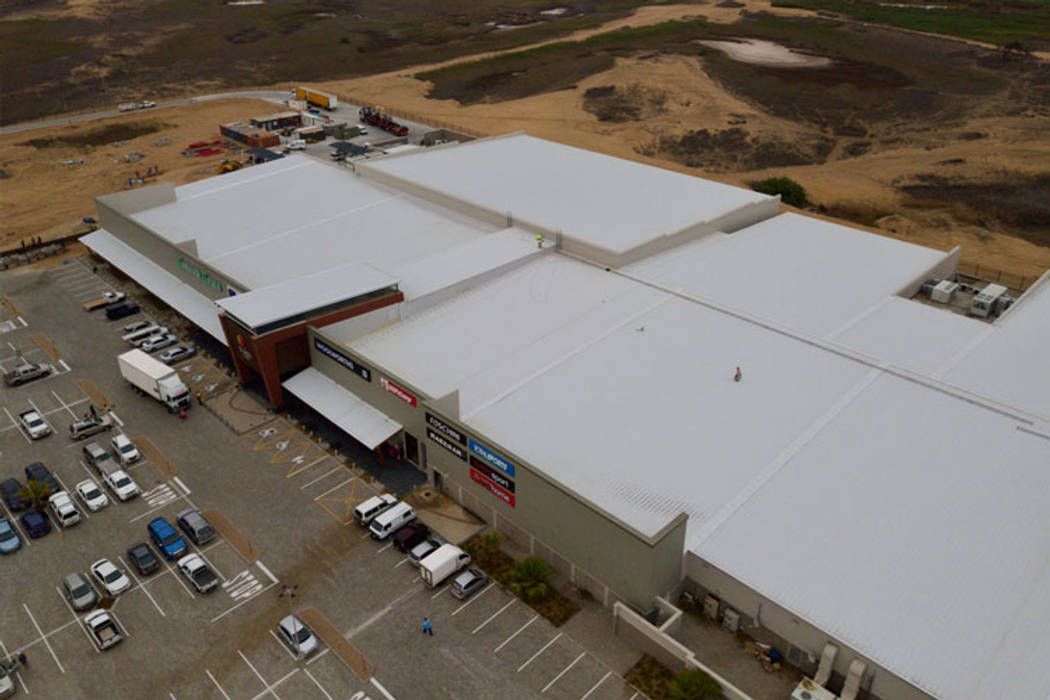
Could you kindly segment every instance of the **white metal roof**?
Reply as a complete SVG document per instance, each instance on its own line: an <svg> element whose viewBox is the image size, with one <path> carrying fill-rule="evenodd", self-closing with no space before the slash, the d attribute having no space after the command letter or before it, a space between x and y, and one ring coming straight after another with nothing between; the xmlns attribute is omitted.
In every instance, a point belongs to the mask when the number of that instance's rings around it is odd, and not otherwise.
<svg viewBox="0 0 1050 700"><path fill-rule="evenodd" d="M253 328L315 310L397 284L397 279L365 263L350 263L305 276L284 281L245 293L218 300L217 304L234 316Z"/></svg>
<svg viewBox="0 0 1050 700"><path fill-rule="evenodd" d="M692 295L712 299L783 326L822 337L857 318L913 282L944 259L947 254L799 214L785 213L729 234L716 233L625 267L625 271Z"/></svg>
<svg viewBox="0 0 1050 700"><path fill-rule="evenodd" d="M1046 698L1050 692L1050 635L1050 499L1050 431L1041 436L1018 428L1025 425L1002 413L882 372L797 444L781 465L751 486L712 523L711 532L694 532L689 544L699 556L934 696L947 699L1000 698Z"/></svg>
<svg viewBox="0 0 1050 700"><path fill-rule="evenodd" d="M770 201L770 196L525 135L512 135L376 159L361 167L386 173L497 212L564 234L619 254L701 222L712 222L752 204Z"/></svg>
<svg viewBox="0 0 1050 700"><path fill-rule="evenodd" d="M1050 422L1050 275L1045 275L1040 283L1028 291L1015 306L1007 311L978 342L966 350L950 368L943 372L944 380L1025 410Z"/></svg>
<svg viewBox="0 0 1050 700"><path fill-rule="evenodd" d="M79 239L79 240L166 303L225 345L226 341L218 316L219 311L214 302L144 256L104 229L100 229Z"/></svg>
<svg viewBox="0 0 1050 700"><path fill-rule="evenodd" d="M368 262L383 270L476 239L497 229L404 193L371 183L342 169L299 154L177 188L175 202L131 214L131 218L176 244L194 239L199 258L253 290L352 262Z"/></svg>
<svg viewBox="0 0 1050 700"><path fill-rule="evenodd" d="M282 382L282 386L371 450L402 429L401 425L311 366L292 377Z"/></svg>

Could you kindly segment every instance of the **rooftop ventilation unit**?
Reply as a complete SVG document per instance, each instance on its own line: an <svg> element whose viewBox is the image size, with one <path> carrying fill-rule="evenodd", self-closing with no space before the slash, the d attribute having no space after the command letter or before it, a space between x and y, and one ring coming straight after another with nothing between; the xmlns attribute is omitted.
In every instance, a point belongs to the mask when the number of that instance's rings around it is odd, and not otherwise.
<svg viewBox="0 0 1050 700"><path fill-rule="evenodd" d="M1007 288L998 284L989 284L976 294L972 302L970 310L970 315L981 317L987 317L1001 310L999 307L1001 303L1000 298L1007 294Z"/></svg>
<svg viewBox="0 0 1050 700"><path fill-rule="evenodd" d="M724 613L722 625L724 629L734 634L739 630L739 614L737 611L727 608Z"/></svg>
<svg viewBox="0 0 1050 700"><path fill-rule="evenodd" d="M948 280L943 280L934 286L930 293L930 297L933 301L946 304L951 302L959 288L959 284Z"/></svg>
<svg viewBox="0 0 1050 700"><path fill-rule="evenodd" d="M703 600L703 616L712 620L717 620L719 608L719 600L711 595L707 595Z"/></svg>

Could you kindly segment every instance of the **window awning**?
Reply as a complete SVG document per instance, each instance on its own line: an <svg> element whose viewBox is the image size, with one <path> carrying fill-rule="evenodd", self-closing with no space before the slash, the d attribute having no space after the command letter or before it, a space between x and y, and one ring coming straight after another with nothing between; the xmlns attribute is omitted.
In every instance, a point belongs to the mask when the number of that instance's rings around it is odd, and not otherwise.
<svg viewBox="0 0 1050 700"><path fill-rule="evenodd" d="M283 387L370 449L374 449L402 429L401 425L367 403L313 367L309 367L283 382Z"/></svg>
<svg viewBox="0 0 1050 700"><path fill-rule="evenodd" d="M219 310L215 303L104 229L100 229L79 240L160 299L226 346L226 340L218 316Z"/></svg>

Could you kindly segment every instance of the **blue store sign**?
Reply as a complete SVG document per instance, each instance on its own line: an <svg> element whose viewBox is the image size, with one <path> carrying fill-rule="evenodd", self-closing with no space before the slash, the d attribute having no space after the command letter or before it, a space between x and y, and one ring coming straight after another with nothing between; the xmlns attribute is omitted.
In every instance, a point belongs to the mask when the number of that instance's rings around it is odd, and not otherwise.
<svg viewBox="0 0 1050 700"><path fill-rule="evenodd" d="M511 477L515 477L515 467L510 461L471 438L470 437L468 446L470 452L484 462Z"/></svg>

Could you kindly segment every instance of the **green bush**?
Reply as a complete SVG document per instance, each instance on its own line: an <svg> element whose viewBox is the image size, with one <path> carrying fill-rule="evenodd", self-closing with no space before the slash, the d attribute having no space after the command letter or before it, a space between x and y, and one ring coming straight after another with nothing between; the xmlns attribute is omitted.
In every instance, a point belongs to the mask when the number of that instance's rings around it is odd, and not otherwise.
<svg viewBox="0 0 1050 700"><path fill-rule="evenodd" d="M690 669L678 673L668 685L668 697L672 700L719 700L723 697L721 686L709 675L703 671L696 669Z"/></svg>
<svg viewBox="0 0 1050 700"><path fill-rule="evenodd" d="M787 177L774 177L754 183L751 188L758 192L771 195L780 195L784 203L797 207L802 207L806 205L806 194L802 185Z"/></svg>
<svg viewBox="0 0 1050 700"><path fill-rule="evenodd" d="M537 601L546 597L549 592L548 584L554 573L550 565L540 559L532 558L527 558L515 562L511 575L511 582L509 586L512 592L527 601Z"/></svg>

